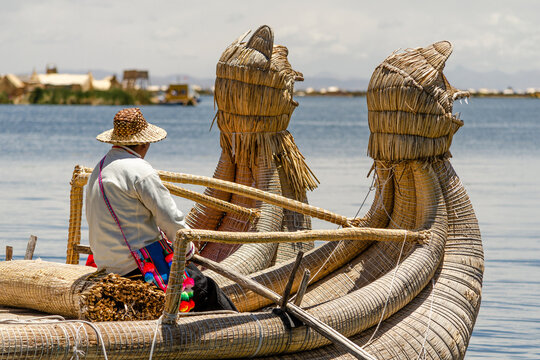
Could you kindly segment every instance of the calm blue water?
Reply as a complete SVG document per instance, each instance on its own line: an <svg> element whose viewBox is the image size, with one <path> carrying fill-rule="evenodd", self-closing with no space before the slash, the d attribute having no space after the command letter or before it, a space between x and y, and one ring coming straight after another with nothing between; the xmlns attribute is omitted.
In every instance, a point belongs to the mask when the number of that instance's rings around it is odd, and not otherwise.
<svg viewBox="0 0 540 360"><path fill-rule="evenodd" d="M467 355L467 359L540 359L540 99L472 99L469 105L456 104L454 111L461 111L465 126L456 134L452 148L454 166L469 192L480 222L484 244L486 262L482 306ZM16 258L22 258L30 233L39 236L36 257L52 260L64 261L69 215L69 181L75 163L92 167L109 147L95 140L97 134L112 127L112 119L119 107L53 106L0 106L0 260L4 257L5 245L13 245ZM311 203L350 216L356 213L369 188L370 180L366 176L372 163L366 154L368 136L366 98L299 98L300 106L295 112L290 127L298 145L321 182L319 189L309 195ZM152 146L146 158L157 168L206 175L212 175L220 152L217 129L208 132L214 113L212 98L204 98L200 106L193 108L152 106L143 108L143 112L149 121L165 128L169 134L167 139ZM193 204L179 200L178 205L187 212ZM314 228L329 228L327 224L315 221ZM83 242L88 237L83 229Z"/></svg>

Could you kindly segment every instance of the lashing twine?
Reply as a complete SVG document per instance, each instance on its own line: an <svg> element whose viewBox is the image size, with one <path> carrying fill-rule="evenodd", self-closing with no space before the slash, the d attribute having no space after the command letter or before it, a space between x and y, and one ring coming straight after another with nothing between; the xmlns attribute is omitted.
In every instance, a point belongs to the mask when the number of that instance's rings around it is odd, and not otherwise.
<svg viewBox="0 0 540 360"><path fill-rule="evenodd" d="M79 359L79 356L85 356L84 351L78 349L80 340L79 331L83 327L82 324L85 324L91 327L95 332L101 346L103 353L104 360L108 360L107 352L106 350L104 341L100 330L92 323L84 320L67 320L63 317L58 315L38 317L25 320L11 319L0 320L0 324L20 324L31 325L52 324L75 323L80 324L76 331L76 335L74 339L74 343L71 351L73 354L70 359ZM65 331L65 330L62 326L67 344L67 349L69 349L69 337Z"/></svg>
<svg viewBox="0 0 540 360"><path fill-rule="evenodd" d="M432 285L432 289L431 300L430 309L428 319L428 323L427 323L425 335L422 343L422 347L417 359L420 359L422 355L425 360L427 355L426 351L425 346L427 339L428 333L429 333L432 316L435 288L434 280L432 277L431 281Z"/></svg>
<svg viewBox="0 0 540 360"><path fill-rule="evenodd" d="M311 276L309 282L308 280L308 285L312 284L316 278L319 273L325 268L326 264L330 261L337 250L344 240L339 240L334 248L330 254L323 263L317 270L313 276ZM375 189L373 185L375 184L376 175L374 174L372 178L372 182L364 199L356 213L355 218L358 216L368 198L370 193ZM296 298L296 294L291 297L291 301ZM386 184L386 181L382 186L383 189ZM379 199L380 203L381 204L383 199ZM339 225L338 229L343 226Z"/></svg>

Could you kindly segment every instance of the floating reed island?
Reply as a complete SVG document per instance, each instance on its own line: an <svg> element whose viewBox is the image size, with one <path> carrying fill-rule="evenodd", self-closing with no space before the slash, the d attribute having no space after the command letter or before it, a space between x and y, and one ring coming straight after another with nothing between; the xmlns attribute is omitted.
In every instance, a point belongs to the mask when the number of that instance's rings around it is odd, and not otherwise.
<svg viewBox="0 0 540 360"><path fill-rule="evenodd" d="M294 82L303 77L289 66L286 47L274 45L272 29L262 25L246 42L243 36L228 47L218 62L216 86L217 122L221 132L222 153L213 178L160 171L160 175L172 193L198 202L188 216L192 229L178 231L175 241L175 253L167 292L163 294L140 283L78 265L78 255L90 250L79 243L83 188L92 169L77 166L72 179L70 223L67 264L38 261L12 261L0 263L0 320L0 358L26 357L135 359L252 358L279 359L408 359L412 358L463 359L480 306L483 269L483 253L479 227L469 198L450 162L450 148L453 136L464 123L452 113L453 101L469 95L450 86L442 72L453 47L446 41L390 55L374 71L367 94L370 132L368 154L374 159L373 170L376 193L371 208L364 217L353 219L307 204L306 191L315 188L317 182L286 128L296 104L292 98ZM190 240L198 243L202 250L193 260L208 270L240 311L178 314L185 261L180 255ZM333 230L309 230L311 216L342 226ZM204 194L190 192L172 183L196 184L206 187ZM322 246L313 248L314 240L326 241ZM43 313L54 314L54 318L40 317Z"/></svg>

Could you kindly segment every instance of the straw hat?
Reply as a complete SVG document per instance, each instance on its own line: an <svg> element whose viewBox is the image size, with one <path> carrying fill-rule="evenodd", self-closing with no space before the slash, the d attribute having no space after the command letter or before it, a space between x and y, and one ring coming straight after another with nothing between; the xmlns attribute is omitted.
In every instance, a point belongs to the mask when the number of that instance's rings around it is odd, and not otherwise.
<svg viewBox="0 0 540 360"><path fill-rule="evenodd" d="M115 116L113 122L114 128L106 131L98 135L96 139L103 142L121 145L136 145L157 142L165 138L167 134L165 130L147 122L139 108L128 108L119 111Z"/></svg>

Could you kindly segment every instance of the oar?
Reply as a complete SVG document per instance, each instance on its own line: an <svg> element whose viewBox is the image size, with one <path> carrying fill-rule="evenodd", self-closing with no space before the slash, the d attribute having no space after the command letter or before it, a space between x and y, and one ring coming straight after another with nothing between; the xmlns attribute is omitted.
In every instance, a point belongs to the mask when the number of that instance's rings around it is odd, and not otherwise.
<svg viewBox="0 0 540 360"><path fill-rule="evenodd" d="M298 306L288 302L283 305L285 310L299 319L335 344L344 348L358 359L367 360L375 360L375 358L346 337L337 331L313 316ZM277 304L282 304L282 298L280 295L258 283L246 276L234 273L220 264L198 255L193 255L192 261L209 269L217 273L262 296L271 300Z"/></svg>

